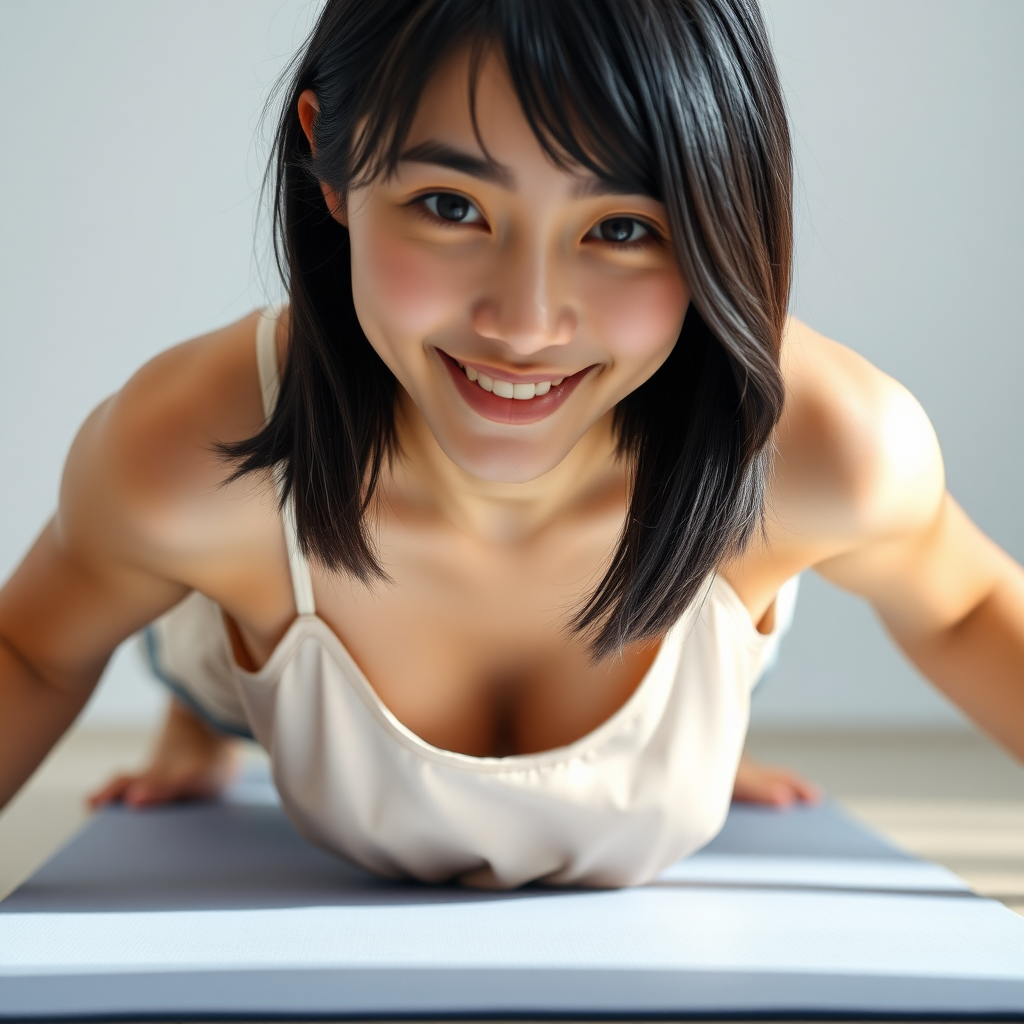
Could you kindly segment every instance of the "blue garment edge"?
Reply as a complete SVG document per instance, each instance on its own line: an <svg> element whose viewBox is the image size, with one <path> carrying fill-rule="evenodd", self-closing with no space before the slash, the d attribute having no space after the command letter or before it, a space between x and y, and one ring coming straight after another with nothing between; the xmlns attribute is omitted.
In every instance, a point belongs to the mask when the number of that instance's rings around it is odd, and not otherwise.
<svg viewBox="0 0 1024 1024"><path fill-rule="evenodd" d="M215 731L223 734L250 740L254 739L251 731L221 721L200 705L181 683L169 676L160 665L158 641L155 630L151 624L145 628L142 634L145 654L150 670L158 681L171 691L172 695Z"/></svg>

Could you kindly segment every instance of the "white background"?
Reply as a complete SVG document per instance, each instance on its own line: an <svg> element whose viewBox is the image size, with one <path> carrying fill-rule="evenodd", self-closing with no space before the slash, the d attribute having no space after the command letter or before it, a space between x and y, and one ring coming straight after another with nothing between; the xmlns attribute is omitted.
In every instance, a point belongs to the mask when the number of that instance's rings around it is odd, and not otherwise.
<svg viewBox="0 0 1024 1024"><path fill-rule="evenodd" d="M229 321L278 293L255 212L268 132L258 124L268 88L312 24L319 4L283 0L0 0L0 476L0 574L11 570L53 509L63 456L83 416L152 353ZM946 455L950 488L975 519L1017 558L1024 557L1022 456L1024 343L1021 278L1024 274L1024 134L1022 130L1024 5L1016 0L772 0L765 5L792 116L796 147L798 247L793 309L814 326L853 347L912 388L933 418ZM958 715L908 668L862 603L806 577L797 619L776 672L755 697L755 722L778 727L955 727ZM142 723L158 712L161 698L130 653L119 654L87 713L95 724Z"/></svg>

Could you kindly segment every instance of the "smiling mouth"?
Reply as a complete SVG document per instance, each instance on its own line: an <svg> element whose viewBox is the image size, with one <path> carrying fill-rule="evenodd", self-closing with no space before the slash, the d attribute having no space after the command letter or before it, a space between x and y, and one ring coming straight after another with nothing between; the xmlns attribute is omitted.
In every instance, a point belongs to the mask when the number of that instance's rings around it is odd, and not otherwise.
<svg viewBox="0 0 1024 1024"><path fill-rule="evenodd" d="M566 378L560 377L536 382L524 383L513 382L489 376L470 366L465 365L457 360L453 360L470 382L474 382L483 390L494 394L498 397L520 401L526 401L546 395L553 387L557 388Z"/></svg>
<svg viewBox="0 0 1024 1024"><path fill-rule="evenodd" d="M567 376L538 379L539 375L523 374L520 380L511 380L486 373L481 369L462 362L438 348L436 352L447 369L457 391L471 408L482 417L497 423L512 425L525 425L545 419L555 413L596 365L592 365Z"/></svg>

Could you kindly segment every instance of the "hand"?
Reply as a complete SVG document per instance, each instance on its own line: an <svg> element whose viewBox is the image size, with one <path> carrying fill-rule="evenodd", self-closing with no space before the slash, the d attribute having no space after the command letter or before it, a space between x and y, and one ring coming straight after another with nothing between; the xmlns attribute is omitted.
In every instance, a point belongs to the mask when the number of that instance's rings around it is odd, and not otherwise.
<svg viewBox="0 0 1024 1024"><path fill-rule="evenodd" d="M763 765L745 756L740 761L734 784L733 801L762 804L780 807L787 807L799 803L815 804L821 801L823 794L820 787L785 768Z"/></svg>
<svg viewBox="0 0 1024 1024"><path fill-rule="evenodd" d="M173 701L163 731L149 766L143 772L120 774L88 799L92 809L113 802L122 802L131 807L151 806L181 800L205 800L216 796L235 778L238 758L237 743L214 733L191 712Z"/></svg>

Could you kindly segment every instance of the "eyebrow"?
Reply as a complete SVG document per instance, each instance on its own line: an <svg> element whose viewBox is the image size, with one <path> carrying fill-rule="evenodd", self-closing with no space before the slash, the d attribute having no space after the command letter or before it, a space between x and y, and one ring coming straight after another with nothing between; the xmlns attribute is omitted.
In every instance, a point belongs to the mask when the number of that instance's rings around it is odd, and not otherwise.
<svg viewBox="0 0 1024 1024"><path fill-rule="evenodd" d="M437 141L426 141L406 150L400 155L399 160L404 161L431 164L448 168L497 185L513 191L516 187L515 176L509 168L491 159L482 158Z"/></svg>
<svg viewBox="0 0 1024 1024"><path fill-rule="evenodd" d="M435 140L428 140L402 152L398 160L445 167L491 183L513 191L517 186L515 176L511 169L490 158L483 158ZM573 198L586 198L610 195L634 195L647 193L632 184L593 175L577 176L571 191Z"/></svg>

